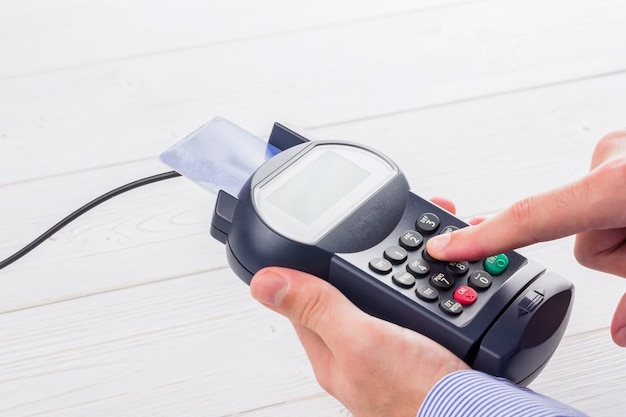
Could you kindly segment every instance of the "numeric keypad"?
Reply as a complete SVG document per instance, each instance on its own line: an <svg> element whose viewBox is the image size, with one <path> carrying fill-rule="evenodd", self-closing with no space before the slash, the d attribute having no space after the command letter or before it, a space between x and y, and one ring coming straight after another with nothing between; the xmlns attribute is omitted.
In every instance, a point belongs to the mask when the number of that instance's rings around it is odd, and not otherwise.
<svg viewBox="0 0 626 417"><path fill-rule="evenodd" d="M429 211L420 215L415 222L416 230L407 230L398 237L397 244L385 248L380 257L373 258L369 263L369 268L378 275L387 275L393 272L390 282L401 290L415 288L414 297L429 304L440 301L439 308L448 315L454 317L459 316L479 299L481 293L487 292L492 286L494 272L499 276L508 268L508 258L504 254L488 257L480 264L463 261L442 262L429 255L425 247L426 240L425 235L431 236L437 233L450 233L459 227L447 225L442 226L439 216ZM479 265L493 273L480 269L473 269L472 265Z"/></svg>

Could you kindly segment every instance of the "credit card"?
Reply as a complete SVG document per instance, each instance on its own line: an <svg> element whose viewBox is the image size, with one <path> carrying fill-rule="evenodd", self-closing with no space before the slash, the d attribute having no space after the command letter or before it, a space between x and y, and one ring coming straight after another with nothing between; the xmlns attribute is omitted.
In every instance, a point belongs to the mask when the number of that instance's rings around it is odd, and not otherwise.
<svg viewBox="0 0 626 417"><path fill-rule="evenodd" d="M160 160L182 175L204 188L216 193L223 190L234 196L238 196L241 189L245 183L261 164L280 152L277 148L231 122L221 117L216 117L168 149L159 156Z"/></svg>

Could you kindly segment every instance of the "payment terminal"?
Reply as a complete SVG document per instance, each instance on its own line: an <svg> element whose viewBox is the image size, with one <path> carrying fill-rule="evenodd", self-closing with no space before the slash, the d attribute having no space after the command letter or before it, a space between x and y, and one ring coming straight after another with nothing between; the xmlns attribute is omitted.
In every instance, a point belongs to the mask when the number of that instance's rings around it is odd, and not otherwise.
<svg viewBox="0 0 626 417"><path fill-rule="evenodd" d="M426 242L431 237L467 226L463 221L410 191L408 181L396 164L381 153L359 144L339 141L311 141L276 123L268 142L281 151L259 167L237 195L219 191L211 227L212 236L225 244L229 265L242 280L249 284L254 274L265 266L281 266L302 270L327 280L365 312L428 336L451 351L475 369L525 385L532 381L546 364L560 342L569 318L573 296L573 284L516 252L501 253L476 261L441 262L426 253Z"/></svg>

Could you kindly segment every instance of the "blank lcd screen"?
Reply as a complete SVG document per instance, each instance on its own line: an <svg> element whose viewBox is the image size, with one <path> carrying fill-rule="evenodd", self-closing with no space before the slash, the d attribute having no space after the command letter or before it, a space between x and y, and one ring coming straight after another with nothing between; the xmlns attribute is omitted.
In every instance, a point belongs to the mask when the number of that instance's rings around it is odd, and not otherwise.
<svg viewBox="0 0 626 417"><path fill-rule="evenodd" d="M267 197L267 201L274 205L308 226L329 210L352 190L362 183L371 175L369 171L364 169L333 151L328 150Z"/></svg>

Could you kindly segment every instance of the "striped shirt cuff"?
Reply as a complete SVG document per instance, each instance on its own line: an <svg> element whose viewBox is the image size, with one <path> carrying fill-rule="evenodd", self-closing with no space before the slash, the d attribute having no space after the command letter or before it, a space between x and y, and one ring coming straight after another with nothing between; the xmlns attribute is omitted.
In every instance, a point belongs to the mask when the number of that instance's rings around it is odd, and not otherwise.
<svg viewBox="0 0 626 417"><path fill-rule="evenodd" d="M453 416L484 417L582 417L587 415L564 404L535 392L527 388L518 386L505 379L494 377L478 371L458 371L443 378L431 389L420 409L417 417L442 417Z"/></svg>

